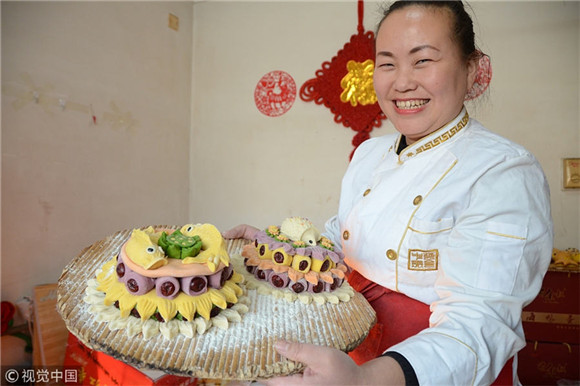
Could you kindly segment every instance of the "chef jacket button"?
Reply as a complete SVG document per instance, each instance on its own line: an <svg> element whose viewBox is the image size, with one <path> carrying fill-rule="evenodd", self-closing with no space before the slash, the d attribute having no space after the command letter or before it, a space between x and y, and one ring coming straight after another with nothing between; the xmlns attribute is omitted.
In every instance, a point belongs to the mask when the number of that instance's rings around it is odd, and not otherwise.
<svg viewBox="0 0 580 386"><path fill-rule="evenodd" d="M391 260L396 260L397 258L397 252L392 249L388 249L386 253L387 258Z"/></svg>
<svg viewBox="0 0 580 386"><path fill-rule="evenodd" d="M422 201L423 197L420 195L418 195L414 198L413 203L415 205L419 205Z"/></svg>
<svg viewBox="0 0 580 386"><path fill-rule="evenodd" d="M363 194L363 196L367 196L371 191L370 187L368 190L367 188Z"/></svg>
<svg viewBox="0 0 580 386"><path fill-rule="evenodd" d="M348 230L345 230L343 233L343 238L344 240L348 240L350 235Z"/></svg>

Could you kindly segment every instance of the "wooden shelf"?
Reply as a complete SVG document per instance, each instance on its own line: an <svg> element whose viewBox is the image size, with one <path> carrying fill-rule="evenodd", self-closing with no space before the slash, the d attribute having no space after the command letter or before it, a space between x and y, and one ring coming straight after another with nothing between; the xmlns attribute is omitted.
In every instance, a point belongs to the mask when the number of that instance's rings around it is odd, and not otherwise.
<svg viewBox="0 0 580 386"><path fill-rule="evenodd" d="M57 301L57 283L52 284L40 285L34 288L34 319L33 354L33 365L41 367L54 366L62 366L66 349L68 335L68 331L56 307Z"/></svg>

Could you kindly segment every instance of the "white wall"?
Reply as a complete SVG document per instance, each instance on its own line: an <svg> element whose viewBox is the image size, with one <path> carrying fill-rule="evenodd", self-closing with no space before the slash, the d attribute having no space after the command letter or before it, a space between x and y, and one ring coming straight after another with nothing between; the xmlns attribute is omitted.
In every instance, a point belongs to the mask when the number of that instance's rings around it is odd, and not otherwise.
<svg viewBox="0 0 580 386"><path fill-rule="evenodd" d="M307 216L320 226L337 210L340 182L348 161L353 131L333 122L333 116L327 108L297 98L291 110L276 119L260 114L254 103L253 94L257 82L265 73L281 69L292 75L299 87L314 75L324 61L330 61L357 30L356 2L211 2L194 4L194 49L193 126L191 182L191 217L210 220L223 229L245 222L261 227L277 223L287 215ZM580 247L580 191L561 191L562 157L580 157L579 84L579 2L489 2L477 1L471 4L476 14L475 27L481 49L492 57L493 77L488 93L468 106L471 114L493 130L525 146L536 155L546 172L551 187L556 247ZM365 1L365 20L366 30L373 30L380 17L380 2ZM373 131L372 136L394 131L387 121L382 127Z"/></svg>
<svg viewBox="0 0 580 386"><path fill-rule="evenodd" d="M315 76L323 61L329 61L357 30L356 2L331 3L315 2L202 2L194 6L194 45L193 122L191 184L191 217L212 221L224 230L243 221L260 227L278 223L286 216L299 215L308 217L320 225L337 209L341 177L348 163L348 156L352 149L351 140L356 132L334 123L333 116L327 108L300 100L298 95L292 108L281 117L269 117L259 112L254 103L254 90L260 78L270 71L279 70L289 73L294 79L298 89L307 80ZM384 128L375 132L385 133Z"/></svg>
<svg viewBox="0 0 580 386"><path fill-rule="evenodd" d="M189 155L192 33L192 4L164 2L148 3L86 2L2 2L2 300L13 300L32 293L32 286L58 280L62 269L85 247L119 230L151 224L170 224L187 222L189 207ZM175 13L180 19L180 31L168 29L168 13ZM67 99L64 111L57 103L60 97ZM90 105L97 119L96 125L91 124ZM38 104L33 100L33 90L39 93Z"/></svg>
<svg viewBox="0 0 580 386"><path fill-rule="evenodd" d="M214 223L223 230L244 221L260 227L275 224L288 215L308 216L319 226L337 210L341 178L347 166L354 131L334 123L329 109L297 98L291 110L277 118L266 117L255 108L253 93L258 80L269 71L284 70L294 77L298 88L339 51L357 29L356 1L245 2L241 1L153 2L2 2L2 194L2 300L12 300L31 294L32 286L57 280L63 267L83 248L115 231L150 224L181 224L189 221ZM580 51L579 2L478 2L473 3L481 48L492 57L494 78L487 97L467 106L472 114L493 130L526 146L538 157L551 184L557 247L580 246L580 191L561 191L561 158L580 156L579 69ZM365 1L365 26L371 31L379 18L379 2ZM180 30L176 32L167 27L168 12L180 17ZM394 132L387 120L372 136ZM90 105L97 118L97 125L90 125ZM57 102L62 95L68 101L63 112ZM32 90L39 91L38 104L33 101Z"/></svg>
<svg viewBox="0 0 580 386"><path fill-rule="evenodd" d="M478 116L488 127L528 148L539 160L548 178L551 190L551 200L555 231L555 247L562 248L575 247L580 249L580 190L562 190L562 158L580 158L580 102L579 95L580 61L580 29L579 24L580 2L554 2L509 2L475 3L474 8L478 15L484 50L490 54L494 65L489 97L482 103L485 107Z"/></svg>

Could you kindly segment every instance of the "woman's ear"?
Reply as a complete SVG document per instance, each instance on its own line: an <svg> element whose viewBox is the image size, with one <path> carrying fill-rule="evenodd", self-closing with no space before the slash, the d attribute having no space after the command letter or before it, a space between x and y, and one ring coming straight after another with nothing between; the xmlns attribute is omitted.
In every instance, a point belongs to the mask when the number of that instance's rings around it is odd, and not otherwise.
<svg viewBox="0 0 580 386"><path fill-rule="evenodd" d="M467 67L468 72L467 73L467 91L469 92L472 88L476 79L477 73L478 73L479 63L479 59L483 54L479 51L477 55L472 55L472 57L468 60Z"/></svg>
<svg viewBox="0 0 580 386"><path fill-rule="evenodd" d="M475 51L471 58L466 62L467 70L467 92L465 98L466 101L474 99L483 94L490 84L492 73L491 65L489 56L486 55L479 51Z"/></svg>

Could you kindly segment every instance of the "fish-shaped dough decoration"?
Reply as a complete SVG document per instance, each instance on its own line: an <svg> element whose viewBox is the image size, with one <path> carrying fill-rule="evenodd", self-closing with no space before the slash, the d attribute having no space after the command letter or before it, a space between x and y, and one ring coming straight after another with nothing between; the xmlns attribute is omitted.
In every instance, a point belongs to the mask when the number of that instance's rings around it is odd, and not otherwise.
<svg viewBox="0 0 580 386"><path fill-rule="evenodd" d="M166 265L168 261L162 248L153 241L150 234L140 229L134 229L130 237L125 246L126 253L132 261L147 270L152 270Z"/></svg>
<svg viewBox="0 0 580 386"><path fill-rule="evenodd" d="M183 264L196 263L207 263L208 268L213 272L215 272L221 261L225 266L229 266L229 255L227 252L226 243L218 229L213 224L199 224L195 225L191 224L186 224L179 230L183 235L190 236L200 236L202 244L201 250L197 256L193 257L188 257L183 260Z"/></svg>
<svg viewBox="0 0 580 386"><path fill-rule="evenodd" d="M280 227L280 231L294 241L304 241L309 246L316 246L321 237L321 233L313 224L310 220L300 217L290 217L283 220L283 221Z"/></svg>
<svg viewBox="0 0 580 386"><path fill-rule="evenodd" d="M155 244L159 244L158 241L161 236L163 232L164 231L158 231L151 226L149 226L146 228L142 230L149 235L151 239Z"/></svg>

